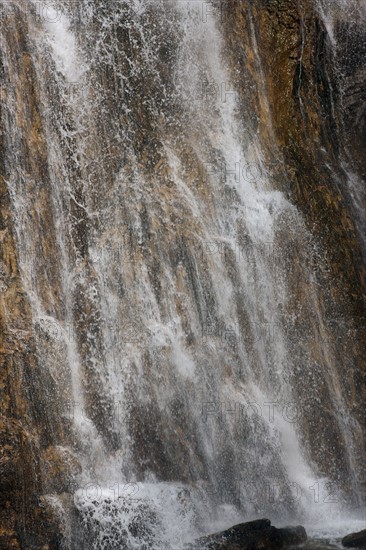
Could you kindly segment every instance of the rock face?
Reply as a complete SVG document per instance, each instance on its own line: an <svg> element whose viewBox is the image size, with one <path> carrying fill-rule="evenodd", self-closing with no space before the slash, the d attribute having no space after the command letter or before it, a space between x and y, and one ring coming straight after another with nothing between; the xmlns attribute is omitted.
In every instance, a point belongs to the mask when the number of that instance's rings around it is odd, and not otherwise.
<svg viewBox="0 0 366 550"><path fill-rule="evenodd" d="M257 479L276 471L282 484L288 483L275 443L270 441L262 453L269 461L258 461L253 451L267 439L264 423L252 426L247 418L239 428L215 432L211 441L203 439L210 431L203 424L201 387L212 387L216 407L224 382L244 392L250 383L282 389L283 377L274 375L272 341L262 354L256 350L247 297L234 256L220 257L220 292L216 292L213 278L219 260L201 246L219 236L223 243L231 236L227 214L240 206L237 194L230 185L206 183L207 165L222 165L216 104L213 108L209 67L202 71L199 62L180 76L177 69L179 55L190 57L179 42L186 29L176 12L166 14L151 7L133 14L133 2L97 0L79 3L96 5L82 22L75 12L70 14L70 28L78 30L68 53L79 47L88 61L65 62L52 60L51 47L38 42L46 23L19 9L8 9L1 31L0 84L0 548L58 549L67 527L62 510L69 508L81 468L80 457L114 455L130 460L133 479L181 480L189 483L209 477L219 494L224 486L234 493L238 472L246 471L251 480L255 468L266 462ZM357 180L365 176L365 29L357 17L348 19L342 10L334 12L332 34L320 14L318 0L233 0L220 20L225 60L238 97L238 119L262 152L274 190L282 191L304 216L305 228L287 213L277 222L275 238L289 298L284 305L282 290L265 300L255 298L255 308L264 316L271 299L283 313L282 329L292 363L285 376L294 400L299 406L298 432L310 462L352 498L354 485L364 481L365 324L365 245L361 236L363 195L358 196ZM249 526L236 526L226 532L233 549L244 535L257 550L262 544L274 549L304 537L302 529L276 529L263 519ZM241 341L214 347L201 338L211 320L221 324L222 288L232 287ZM82 441L68 407L77 363L84 409L79 422L89 437ZM151 347L138 310L147 297L147 289L152 289L147 313L153 329L156 318L169 332L159 335L159 346ZM125 391L123 415L116 414L113 401L119 374ZM86 74L87 97L68 97L80 73ZM244 219L237 218L234 225L241 242L251 249ZM173 352L168 339L173 325L182 328ZM86 527L90 533L104 523L91 512ZM200 60L200 41L191 33L192 51ZM269 282L253 278L259 296ZM93 262L93 251L102 249L98 267ZM205 384L195 384L195 365ZM70 38L62 24L55 35ZM90 451L94 440L101 441L97 454ZM190 78L196 77L199 89L192 91ZM134 343L138 351L130 358L127 353ZM168 388L166 398L161 399L161 387ZM135 524L141 526L142 506ZM350 165L355 188L350 188ZM111 328L104 321L113 314ZM214 539L209 544L230 544ZM90 419L96 429L90 436ZM126 476L125 464L118 465Z"/></svg>
<svg viewBox="0 0 366 550"><path fill-rule="evenodd" d="M0 548L42 548L47 544L49 549L59 548L61 523L51 506L45 506L42 495L52 486L52 490L67 486L64 473L68 467L51 449L52 445L65 443L65 425L57 405L62 392L60 385L57 390L47 372L41 368L37 347L37 333L33 331L31 310L19 269L19 250L16 246L14 213L10 205L9 187L6 182L11 170L7 164L5 138L5 106L8 96L4 95L3 66L1 62L0 152L0 294L0 528ZM16 58L14 73L19 104L18 123L23 133L23 151L29 160L28 172L46 178L44 170L45 144L40 118L37 79L29 50L28 31L25 19L19 12L13 11L2 28L13 34L9 44ZM8 82L7 95L12 85ZM52 285L43 283L50 290ZM77 471L74 467L73 478ZM54 289L57 295L57 283Z"/></svg>
<svg viewBox="0 0 366 550"><path fill-rule="evenodd" d="M361 137L365 106L359 86L364 77L364 64L360 61L365 41L365 27L356 10L351 21L336 1L333 12L333 37L329 36L318 2L311 0L254 0L249 7L241 2L235 2L225 18L228 28L228 54L232 64L233 79L241 90L253 89L253 82L248 82L248 73L239 68L251 66L250 74L255 83L256 93L244 97L253 104L253 112L258 114L257 126L273 167L273 178L279 188L288 194L302 212L310 230L320 241L325 264L318 272L322 306L329 320L329 337L334 343L334 360L339 380L344 380L342 373L349 373L353 382L342 384L344 397L362 426L362 399L366 399L364 348L365 319L364 306L366 291L364 220L365 196L362 190L359 201L360 213L353 202L345 167L351 167L362 181L366 168ZM339 432L338 421L334 412L323 409L314 422L306 413L301 420L302 432L312 458L320 468L331 468L335 479L348 460L343 437ZM324 376L324 347L322 339L313 341L312 349L305 350L297 336L301 330L313 332L312 313L303 311L301 316L302 330L295 320L288 334L293 341L293 356L302 362L306 356L314 364L319 364L317 388L304 370L294 383L297 402L302 402L306 410L316 410L316 401L324 403L331 399ZM298 284L301 277L296 277L296 262L304 264L306 260L295 254L293 265L292 310L296 310L307 294L306 282ZM324 441L337 445L337 454L331 459L324 455ZM357 447L360 480L365 479L362 447ZM354 326L354 342L352 360L348 353L350 341L349 323ZM259 82L258 63L261 67L264 82ZM303 387L315 388L304 397ZM343 486L350 489L352 482L350 476ZM258 59L251 53L256 46ZM341 331L336 328L339 321L343 325ZM360 430L359 437L364 441Z"/></svg>
<svg viewBox="0 0 366 550"><path fill-rule="evenodd" d="M356 533L352 533L346 536L342 539L342 545L346 547L353 548L366 548L366 530L362 530L362 531Z"/></svg>
<svg viewBox="0 0 366 550"><path fill-rule="evenodd" d="M270 520L264 519L254 521L236 525L225 531L199 539L192 547L198 550L203 548L209 550L278 550L284 547L296 545L306 541L307 537L305 529L301 526L293 527L287 527L279 529L271 525Z"/></svg>

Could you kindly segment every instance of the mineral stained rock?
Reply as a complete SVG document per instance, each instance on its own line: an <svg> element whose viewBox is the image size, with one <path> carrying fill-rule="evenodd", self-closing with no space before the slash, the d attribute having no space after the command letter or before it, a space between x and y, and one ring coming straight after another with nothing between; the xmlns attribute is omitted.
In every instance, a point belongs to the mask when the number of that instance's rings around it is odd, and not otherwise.
<svg viewBox="0 0 366 550"><path fill-rule="evenodd" d="M82 153L91 158L91 173L79 169L81 159L73 141L74 127L57 121L66 119L63 88L47 91L54 96L53 109L44 111L39 78L53 83L51 64L37 60L36 40L41 28L32 36L32 26L25 13L9 9L2 30L0 58L0 479L0 548L57 549L62 526L48 502L57 502L65 491L71 496L80 470L78 459L66 449L80 450L66 402L70 395L70 375L64 342L57 330L68 333L67 319L72 316L78 329L76 345L82 366L86 410L111 453L121 445L115 430L112 406L102 387L103 355L96 277L88 259L88 234L93 235L98 218L118 194L126 193L127 199L120 218L129 220L127 241L131 243L133 263L143 256L157 302L165 304L163 254L176 271L175 295L188 346L195 347L195 337L190 325L190 310L196 309L202 326L207 315L200 303L215 304L208 262L198 265L188 245L191 236L200 235L201 223L180 200L163 155L163 139L177 132L176 151L186 168L184 181L214 219L217 197L203 184L197 144L207 137L188 133L172 94L171 110L163 111L162 89L174 88L174 48L169 44L156 49L157 62L153 72L131 70L132 60L143 67L146 52L139 42L137 30L110 25L118 44L111 56L120 70L113 71L104 58L104 48L88 70L102 101L89 123L85 121ZM250 105L253 119L245 122L258 137L266 161L272 166L271 180L274 189L284 192L303 215L309 232L321 241L325 265L317 274L323 317L344 324L344 330L327 331L334 355L328 359L321 338L314 338L314 312L308 306L308 286L300 275L305 254L295 254L288 269L289 302L286 307L292 321L286 336L295 362L313 365L293 376L293 400L302 406L299 430L312 462L334 480L344 471L343 488L352 487L355 463L361 472L365 442L357 423L364 427L365 375L364 327L365 271L356 219L348 198L342 158L363 176L366 172L365 145L365 72L362 63L366 35L362 22L339 19L333 36L338 40L345 92L341 94L331 41L314 0L254 0L233 2L223 19L222 32L231 81L239 96L239 117ZM162 414L153 400L143 407L133 398L130 428L136 476L143 479L145 471L153 471L159 479L190 481L193 469L202 479L208 469L200 442L186 442L191 425L184 415L184 399L175 401L172 414ZM24 194L34 201L27 215L38 238L33 277L44 312L56 320L56 333L47 336L47 326L34 323L21 260L17 215L12 205L13 187L25 182ZM63 297L58 238L59 225L51 192L51 179L63 181L63 165L54 162L54 146L60 148L70 168L68 210L73 223L67 240L69 256L80 261L69 285L74 312ZM123 166L132 180L137 165L148 183L137 208L128 198L136 185L112 191L116 176ZM350 460L348 439L343 437L338 416L339 395L355 420L354 457ZM256 522L268 531L267 542L273 546L304 536L300 528L284 531ZM123 277L119 267L112 295L121 300L135 284L134 269ZM97 30L107 45L112 40L102 18L92 22L92 43ZM143 368L159 377L168 376L170 369L157 369L152 356L146 353ZM121 147L121 129L125 129L137 162L132 164L129 149ZM238 526L231 528L233 550L243 530ZM83 195L85 174L93 191L86 202ZM239 291L238 301L243 328L248 324ZM311 345L298 344L298 333L311 335ZM113 240L114 217L102 238ZM163 115L156 117L148 99L154 98ZM130 77L124 90L116 78L119 73ZM154 174L161 165L164 177L154 186ZM107 13L111 2L93 2ZM141 235L130 230L141 217ZM327 360L332 363L332 384L328 381ZM176 29L175 25L167 41L174 44ZM160 25L160 11L151 29ZM256 528L249 528L253 542ZM95 361L87 355L92 347ZM20 172L10 180L16 166ZM51 491L54 500L44 500ZM33 249L22 255L35 256ZM169 318L170 304L163 316ZM196 348L203 348L199 336ZM52 139L48 144L46 126Z"/></svg>

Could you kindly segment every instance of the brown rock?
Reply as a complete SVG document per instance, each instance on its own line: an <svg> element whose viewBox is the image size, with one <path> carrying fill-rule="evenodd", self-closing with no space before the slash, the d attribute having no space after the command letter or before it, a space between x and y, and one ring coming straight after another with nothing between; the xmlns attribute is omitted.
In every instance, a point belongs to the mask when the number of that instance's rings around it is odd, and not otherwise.
<svg viewBox="0 0 366 550"><path fill-rule="evenodd" d="M69 450L65 448L56 446L47 448L42 457L44 464L42 471L44 487L47 493L63 493L71 491L77 486L76 476L81 472L81 466L77 457Z"/></svg>

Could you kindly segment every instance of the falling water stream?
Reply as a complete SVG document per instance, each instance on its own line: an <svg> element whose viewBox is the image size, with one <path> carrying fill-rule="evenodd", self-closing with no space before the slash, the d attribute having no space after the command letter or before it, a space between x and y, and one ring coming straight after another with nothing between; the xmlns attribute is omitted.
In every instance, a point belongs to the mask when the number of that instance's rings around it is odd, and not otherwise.
<svg viewBox="0 0 366 550"><path fill-rule="evenodd" d="M60 452L76 457L82 465L73 497L79 520L69 525L69 548L178 549L201 535L256 517L269 517L278 524L303 523L313 537L334 539L362 527L360 487L355 456L359 427L342 396L341 381L320 300L316 273L307 256L323 261L298 209L276 188L249 111L232 84L226 56L224 29L215 7L198 1L83 0L77 3L59 0L47 5L47 16L35 16L46 4L10 3L17 8L18 25L26 26L27 48L38 104L34 107L19 91L17 81L23 70L16 49L22 47L13 18L2 28L1 46L9 92L4 107L7 183L14 213L18 258L24 287L30 303L39 364L45 375L45 393L58 407L60 423L68 423L69 432L59 443ZM344 482L335 479L332 467L320 469L309 456L302 418L311 424L324 405L317 381L319 366L309 357L312 339L322 342L322 365L328 398L326 410L336 417L334 431L343 443L345 467ZM307 283L307 297L300 310L292 307L293 284L285 257L288 243L294 245L303 262L295 276ZM34 158L25 148L19 103L24 102L23 115L34 123ZM295 328L302 317L306 320L302 333L308 333L299 358ZM305 408L297 382L303 376L312 404ZM62 497L48 495L60 514L64 514ZM331 445L324 440L325 463L333 461ZM331 20L323 5L328 27Z"/></svg>

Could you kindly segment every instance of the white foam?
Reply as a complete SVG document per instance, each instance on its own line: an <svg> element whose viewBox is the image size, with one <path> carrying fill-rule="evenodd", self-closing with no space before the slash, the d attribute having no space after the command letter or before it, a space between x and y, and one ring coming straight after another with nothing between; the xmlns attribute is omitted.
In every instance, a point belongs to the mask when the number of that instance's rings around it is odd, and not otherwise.
<svg viewBox="0 0 366 550"><path fill-rule="evenodd" d="M47 8L47 16L44 20L44 24L48 34L48 39L57 69L64 77L67 82L71 83L75 83L80 80L85 71L85 67L81 59L78 54L76 39L75 35L70 29L70 21L64 12L57 9L54 5L50 4Z"/></svg>

